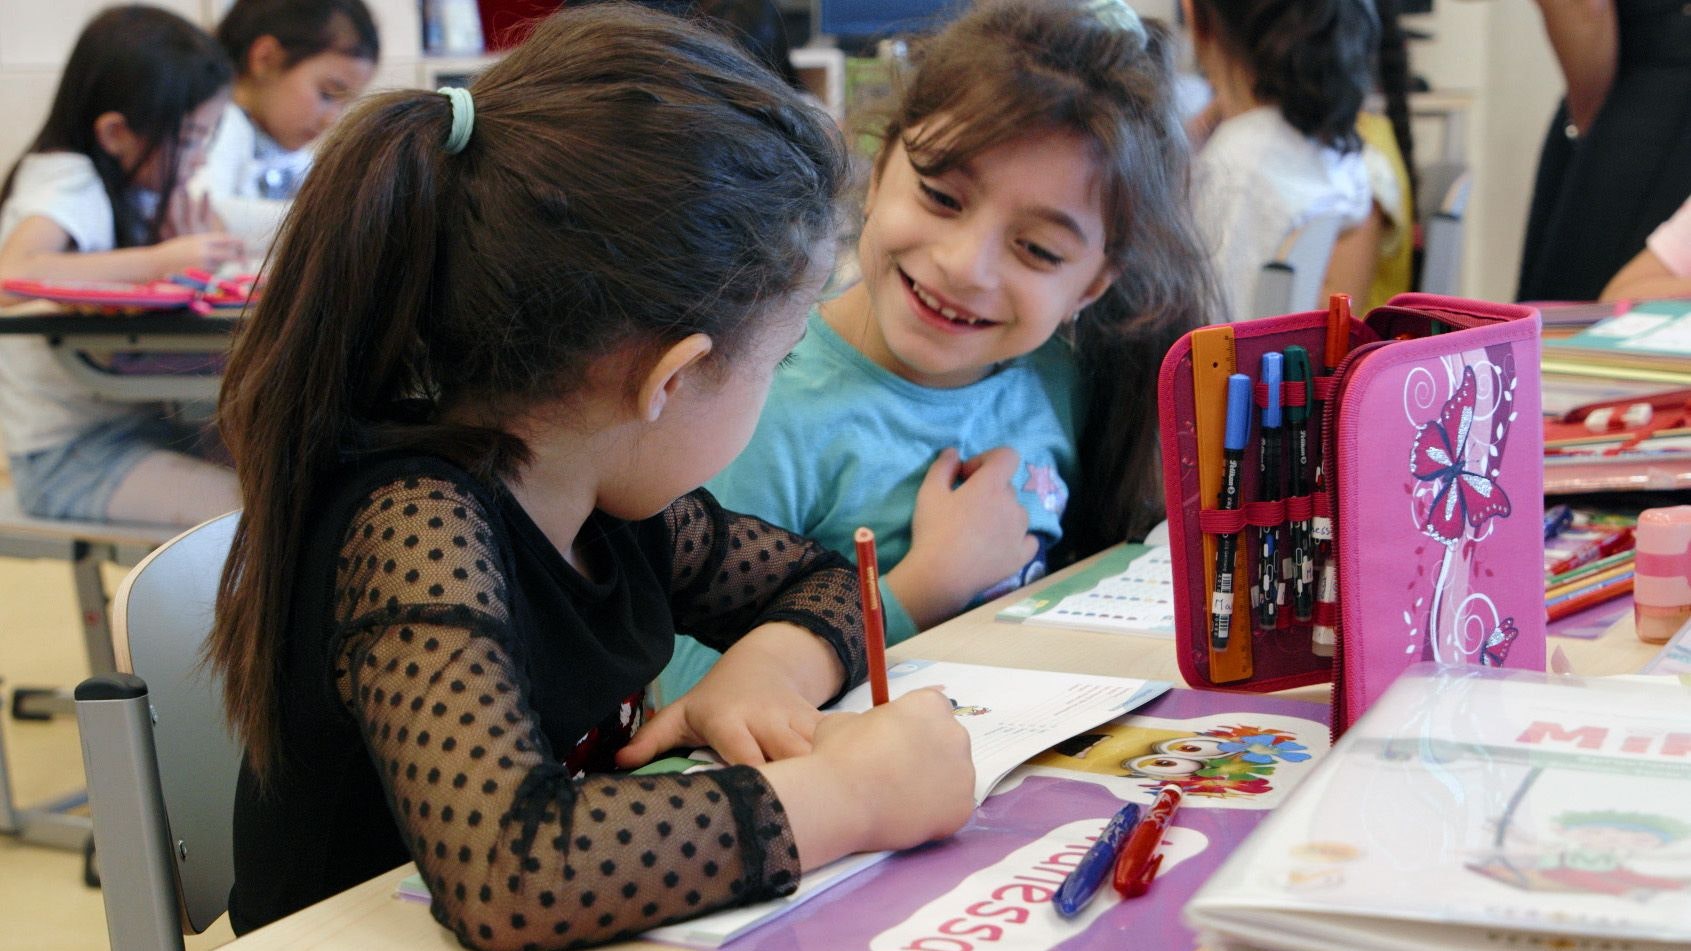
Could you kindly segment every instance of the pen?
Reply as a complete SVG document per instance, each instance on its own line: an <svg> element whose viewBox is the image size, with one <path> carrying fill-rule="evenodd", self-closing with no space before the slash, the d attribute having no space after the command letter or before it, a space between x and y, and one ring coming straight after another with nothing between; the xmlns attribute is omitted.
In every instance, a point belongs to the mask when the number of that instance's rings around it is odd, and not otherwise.
<svg viewBox="0 0 1691 951"><path fill-rule="evenodd" d="M1167 783L1160 790L1146 813L1133 830L1114 867L1113 886L1125 899L1145 894L1162 861L1161 845L1167 828L1183 797L1180 787Z"/></svg>
<svg viewBox="0 0 1691 951"><path fill-rule="evenodd" d="M1089 902L1111 872L1122 843L1138 822L1140 810L1136 803L1127 803L1107 823L1100 835L1060 885L1053 896L1053 904L1062 917L1071 917L1079 913Z"/></svg>
<svg viewBox="0 0 1691 951"><path fill-rule="evenodd" d="M868 527L859 527L854 534L865 637L867 665L873 705L878 706L887 703L889 698L886 667L884 615L878 587L878 567L874 534Z"/></svg>
<svg viewBox="0 0 1691 951"><path fill-rule="evenodd" d="M1563 504L1558 504L1546 509L1544 513L1544 540L1549 540L1556 537L1570 525L1574 514L1570 506Z"/></svg>
<svg viewBox="0 0 1691 951"><path fill-rule="evenodd" d="M1225 511L1240 508L1240 484L1244 450L1248 436L1252 388L1248 375L1235 373L1228 378L1223 484L1218 499L1218 509ZM1224 533L1216 540L1215 587L1211 603L1211 647L1216 650L1225 650L1229 641L1233 606L1234 571L1236 558L1237 533Z"/></svg>
<svg viewBox="0 0 1691 951"><path fill-rule="evenodd" d="M1335 373L1349 351L1350 327L1352 321L1350 297L1345 294L1334 294L1330 296L1325 338L1324 359L1328 373ZM1317 603L1337 604L1337 568L1332 555L1332 518L1317 515L1313 520L1312 535L1317 547ZM1312 652L1321 656L1331 656L1335 651L1337 633L1333 625L1317 622L1312 629ZM1332 434L1322 431L1323 454L1317 461L1315 482L1317 493L1326 488L1328 462L1323 455Z"/></svg>
<svg viewBox="0 0 1691 951"><path fill-rule="evenodd" d="M1284 372L1286 381L1303 392L1303 404L1285 406L1285 416L1291 432L1291 467L1289 473L1287 494L1293 498L1306 496L1310 492L1308 480L1310 462L1308 420L1313 398L1313 381L1308 353L1304 347L1293 345L1284 350ZM1314 605L1314 563L1312 547L1312 521L1308 518L1292 519L1289 530L1292 555L1291 581L1293 615L1296 620L1306 622L1312 618Z"/></svg>
<svg viewBox="0 0 1691 951"><path fill-rule="evenodd" d="M1554 575L1564 573L1593 561L1634 547L1635 543L1632 529L1627 528L1606 537L1590 539L1584 542L1568 554L1559 558L1547 566L1547 573Z"/></svg>
<svg viewBox="0 0 1691 951"><path fill-rule="evenodd" d="M1261 357L1261 378L1266 388L1267 394L1259 431L1259 498L1267 503L1277 500L1280 495L1281 442L1283 357L1280 353L1271 351ZM1270 525L1259 528L1259 551L1257 581L1254 597L1257 607L1258 626L1269 631L1277 627L1279 594L1278 527Z"/></svg>

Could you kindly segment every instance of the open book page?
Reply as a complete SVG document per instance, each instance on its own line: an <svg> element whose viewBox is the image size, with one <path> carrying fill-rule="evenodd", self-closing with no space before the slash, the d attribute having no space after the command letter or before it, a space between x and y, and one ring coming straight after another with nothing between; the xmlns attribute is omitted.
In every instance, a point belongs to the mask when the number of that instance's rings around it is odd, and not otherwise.
<svg viewBox="0 0 1691 951"><path fill-rule="evenodd" d="M889 694L894 698L923 687L940 687L952 703L959 720L970 735L972 757L976 773L975 801L980 804L998 781L1019 765L1056 744L1133 710L1168 689L1167 682L933 661L918 660L899 663L889 669ZM871 706L867 683L846 694L833 709L862 712Z"/></svg>
<svg viewBox="0 0 1691 951"><path fill-rule="evenodd" d="M971 735L977 803L983 801L997 781L1019 765L1057 743L1093 729L1128 712L1168 690L1166 682L1056 673L943 662L915 661L897 664L888 673L892 697L923 687L940 686L953 701L958 719ZM882 852L851 856L805 875L797 892L788 898L721 912L645 933L646 938L694 947L714 948L789 913L809 899L883 860L891 853ZM866 711L871 703L867 684L844 696L834 709L845 711ZM701 761L709 752L692 754Z"/></svg>
<svg viewBox="0 0 1691 951"><path fill-rule="evenodd" d="M1631 941L1630 948L1682 947L1691 942L1691 690L1669 684L1614 683L1464 669L1435 676L1419 668L1401 678L1346 736L1296 794L1261 826L1187 908L1190 920L1231 940L1267 948L1471 948L1482 933L1534 933Z"/></svg>
<svg viewBox="0 0 1691 951"><path fill-rule="evenodd" d="M1145 546L1127 545L1108 554L1090 571L1073 576L1067 584L1054 584L1000 611L997 619L1047 626L1170 637L1174 635L1174 598L1171 555L1168 545Z"/></svg>

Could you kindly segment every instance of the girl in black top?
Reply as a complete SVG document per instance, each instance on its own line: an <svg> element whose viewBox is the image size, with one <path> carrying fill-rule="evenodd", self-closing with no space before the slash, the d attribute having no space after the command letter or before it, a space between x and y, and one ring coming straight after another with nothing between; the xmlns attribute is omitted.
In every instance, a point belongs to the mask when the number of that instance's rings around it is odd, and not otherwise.
<svg viewBox="0 0 1691 951"><path fill-rule="evenodd" d="M330 136L285 228L262 302L236 342L220 419L236 460L245 509L225 573L209 654L248 752L237 795L234 927L244 932L413 858L430 886L435 917L474 948L554 947L607 940L722 906L791 892L802 872L852 850L904 847L951 833L968 817L972 779L966 736L937 692L919 693L861 716L821 715L816 707L865 676L853 572L841 558L758 520L724 511L698 485L728 462L749 437L776 362L796 343L830 259L845 158L831 122L721 39L631 4L600 4L562 11L466 91L393 93L371 99ZM728 651L697 689L642 724L641 692L668 659L677 625ZM610 776L674 747L704 743L739 765L694 776Z"/></svg>

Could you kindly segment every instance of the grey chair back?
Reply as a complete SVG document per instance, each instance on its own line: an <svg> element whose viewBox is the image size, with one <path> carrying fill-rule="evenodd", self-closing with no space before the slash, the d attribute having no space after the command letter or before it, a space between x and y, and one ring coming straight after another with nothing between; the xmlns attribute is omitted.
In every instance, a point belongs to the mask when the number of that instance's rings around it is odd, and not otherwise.
<svg viewBox="0 0 1691 951"><path fill-rule="evenodd" d="M1277 250L1274 260L1267 263L1259 276L1255 296L1247 315L1252 318L1282 315L1315 309L1321 305L1321 290L1342 222L1336 215L1313 218L1286 236Z"/></svg>
<svg viewBox="0 0 1691 951"><path fill-rule="evenodd" d="M1419 290L1426 293L1461 295L1466 210L1471 196L1473 176L1463 163L1438 163L1423 170L1421 174L1421 194L1428 199L1419 215L1423 238L1423 258Z"/></svg>
<svg viewBox="0 0 1691 951"><path fill-rule="evenodd" d="M124 951L182 948L182 934L202 932L224 913L233 879L232 819L241 748L224 727L220 682L198 662L211 627L218 585L240 514L232 512L183 533L149 555L122 581L113 604L113 640L119 674L92 677L77 688L76 698L111 945Z"/></svg>

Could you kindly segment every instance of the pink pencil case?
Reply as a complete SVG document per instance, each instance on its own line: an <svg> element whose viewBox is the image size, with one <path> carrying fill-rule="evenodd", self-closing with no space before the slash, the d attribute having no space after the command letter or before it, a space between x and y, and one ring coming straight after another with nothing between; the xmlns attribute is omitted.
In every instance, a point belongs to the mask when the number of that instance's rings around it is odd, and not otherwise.
<svg viewBox="0 0 1691 951"><path fill-rule="evenodd" d="M1175 583L1177 658L1191 685L1266 692L1332 680L1334 734L1341 732L1407 667L1422 660L1544 670L1542 431L1539 401L1539 315L1529 307L1406 293L1350 324L1350 353L1337 367L1321 368L1328 314L1317 311L1231 324L1237 371L1254 378L1257 408L1268 401L1257 371L1264 353L1302 345L1316 364L1309 437L1326 461L1325 490L1269 501L1259 499L1260 409L1254 411L1242 469L1242 508L1224 512L1200 490L1198 413L1190 334L1171 349L1161 368L1158 398L1166 496ZM1284 543L1295 519L1331 518L1330 560L1336 566L1337 598L1315 606L1311 621L1295 620L1289 581L1274 594L1283 601L1275 627L1263 628L1247 604L1244 623L1234 622L1231 655L1212 655L1210 630L1213 602L1205 567L1205 536L1237 531L1241 585L1259 577L1260 532L1274 529ZM1334 629L1336 642L1329 653L1317 651L1312 636L1317 623ZM1305 404L1302 385L1282 384L1282 405ZM1290 485L1290 451L1283 454L1280 485ZM1293 568L1288 551L1278 576L1286 580Z"/></svg>

